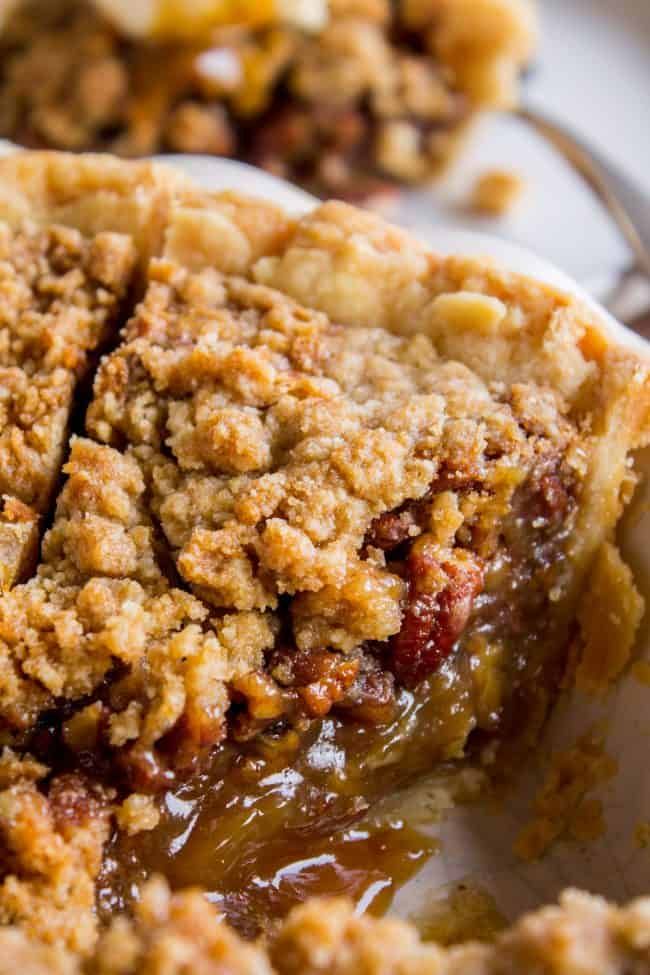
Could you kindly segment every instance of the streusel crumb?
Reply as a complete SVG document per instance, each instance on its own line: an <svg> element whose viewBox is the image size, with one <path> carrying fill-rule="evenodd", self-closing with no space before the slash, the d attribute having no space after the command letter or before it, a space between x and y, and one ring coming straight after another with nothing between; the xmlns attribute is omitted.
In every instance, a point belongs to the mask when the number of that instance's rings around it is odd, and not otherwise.
<svg viewBox="0 0 650 975"><path fill-rule="evenodd" d="M0 317L0 492L33 507L38 513L46 510L59 475L75 388L87 365L89 354L107 338L130 284L136 257L130 238L105 232L89 240L73 229L62 227L38 228L27 225L16 231L0 222L0 291L3 298ZM21 557L17 552L11 576L17 578L21 571Z"/></svg>
<svg viewBox="0 0 650 975"><path fill-rule="evenodd" d="M29 767L14 770L17 780L0 791L0 848L2 855L0 866L0 924L18 926L32 941L65 946L81 956L93 948L97 933L94 905L95 897L95 880L100 868L103 846L109 835L109 804L99 787L89 785L76 775L64 775L54 779L43 794L32 780L35 771Z"/></svg>
<svg viewBox="0 0 650 975"><path fill-rule="evenodd" d="M472 189L469 201L469 207L480 215L501 216L508 214L519 201L525 188L525 182L519 174L511 171L497 169L484 172L476 181Z"/></svg>
<svg viewBox="0 0 650 975"><path fill-rule="evenodd" d="M534 818L520 833L515 842L515 851L523 860L534 860L540 857L560 838L571 838L584 841L598 838L605 830L600 799L591 797L590 793L613 776L617 768L617 762L605 751L603 739L595 730L582 736L575 745L552 756L547 774L534 802Z"/></svg>
<svg viewBox="0 0 650 975"><path fill-rule="evenodd" d="M130 670L127 679L115 682L106 714L97 715L110 740L122 746L136 739L152 744L179 719L186 708L186 696L193 700L197 734L220 736L225 697L220 680L225 654L214 633L204 635L201 625L207 610L189 594L170 587L157 562L153 528L143 505L144 481L136 459L85 440L75 440L65 470L69 477L58 501L56 519L43 544L43 558L35 577L0 600L0 699L3 718L16 728L30 729L38 713L62 697L76 700L95 691L118 659Z"/></svg>
<svg viewBox="0 0 650 975"><path fill-rule="evenodd" d="M577 891L565 891L559 904L525 916L491 943L469 943L448 948L421 941L414 928L398 920L382 920L356 915L346 900L315 900L294 910L267 944L251 945L239 939L216 914L215 909L196 892L171 895L162 881L155 881L147 887L131 921L118 916L100 939L95 952L84 963L76 956L27 939L22 932L11 929L0 930L0 974L9 975L19 963L24 975L181 975L188 970L241 975L377 975L456 975L470 971L479 975L541 971L550 975L581 975L585 972L644 973L650 970L650 901L640 899L621 909Z"/></svg>
<svg viewBox="0 0 650 975"><path fill-rule="evenodd" d="M136 793L131 793L116 811L116 816L119 827L124 830L130 835L153 829L158 825L160 818L160 813L152 797Z"/></svg>
<svg viewBox="0 0 650 975"><path fill-rule="evenodd" d="M29 575L36 563L38 552L39 535L38 528L38 514L18 499L5 495L0 501L2 505L0 509L0 593L11 589L13 585Z"/></svg>

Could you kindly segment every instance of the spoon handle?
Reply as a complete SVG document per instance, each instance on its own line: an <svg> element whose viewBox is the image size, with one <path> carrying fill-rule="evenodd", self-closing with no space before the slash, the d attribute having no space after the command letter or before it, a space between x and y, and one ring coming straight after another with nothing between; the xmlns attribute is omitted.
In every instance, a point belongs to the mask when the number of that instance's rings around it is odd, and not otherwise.
<svg viewBox="0 0 650 975"><path fill-rule="evenodd" d="M615 166L563 125L547 117L536 110L527 106L518 110L518 116L532 126L557 149L593 190L613 219L632 250L638 268L650 279L650 198Z"/></svg>

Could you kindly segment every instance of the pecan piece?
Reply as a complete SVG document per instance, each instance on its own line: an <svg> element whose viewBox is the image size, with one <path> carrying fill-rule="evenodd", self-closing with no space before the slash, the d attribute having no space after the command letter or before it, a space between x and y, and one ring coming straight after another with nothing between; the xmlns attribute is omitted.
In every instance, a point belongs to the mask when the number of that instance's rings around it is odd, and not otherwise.
<svg viewBox="0 0 650 975"><path fill-rule="evenodd" d="M409 587L407 604L400 632L390 639L389 648L393 669L398 680L406 686L414 686L435 672L448 655L465 628L471 612L474 600L483 587L483 570L478 560L467 552L463 559L439 562L427 552L412 552L407 559L406 570ZM444 573L446 581L441 588L431 589L431 577Z"/></svg>
<svg viewBox="0 0 650 975"><path fill-rule="evenodd" d="M378 548L384 551L390 551L419 532L413 508L408 507L398 511L388 511L377 517L370 524L365 540L365 546Z"/></svg>
<svg viewBox="0 0 650 975"><path fill-rule="evenodd" d="M358 658L324 650L283 652L277 656L272 667L272 672L276 680L288 687L294 688L304 709L309 717L323 717L328 714L332 707L343 699L359 673L360 663Z"/></svg>
<svg viewBox="0 0 650 975"><path fill-rule="evenodd" d="M395 718L396 702L393 673L381 670L377 662L373 662L374 666L367 667L368 658L361 660L361 669L345 696L337 706L337 710L346 712L353 719L371 724L383 724Z"/></svg>
<svg viewBox="0 0 650 975"><path fill-rule="evenodd" d="M570 504L569 493L557 471L551 471L542 475L539 483L540 505L546 516L551 519L556 519L564 516Z"/></svg>
<svg viewBox="0 0 650 975"><path fill-rule="evenodd" d="M326 652L321 654L311 655L313 658L309 683L297 687L298 693L308 714L315 717L323 717L328 714L334 704L341 700L355 679L359 669L359 663L357 659L347 658L339 654Z"/></svg>

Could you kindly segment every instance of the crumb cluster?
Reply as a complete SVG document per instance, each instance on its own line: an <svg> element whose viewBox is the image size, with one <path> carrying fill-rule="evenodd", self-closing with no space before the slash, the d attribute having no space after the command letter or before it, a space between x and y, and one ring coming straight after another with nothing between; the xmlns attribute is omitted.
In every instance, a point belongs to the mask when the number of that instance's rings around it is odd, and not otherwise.
<svg viewBox="0 0 650 975"><path fill-rule="evenodd" d="M0 548L3 558L0 570L0 589L7 589L27 573L35 560L37 516L47 511L60 474L75 391L87 365L89 355L102 343L114 325L135 268L135 251L130 238L107 232L86 240L75 230L63 227L39 228L27 225L17 232L0 222L0 415L0 493L3 502L0 517Z"/></svg>
<svg viewBox="0 0 650 975"><path fill-rule="evenodd" d="M402 921L358 916L346 900L314 900L293 910L267 944L243 942L218 916L214 908L197 891L171 895L163 881L152 881L146 888L132 918L117 917L100 938L95 951L83 961L78 955L30 940L20 929L0 929L0 972L9 974L18 963L25 975L180 975L186 971L227 972L236 975L319 975L326 970L336 975L450 975L470 971L479 975L541 971L554 975L582 975L584 971L618 973L650 971L649 927L650 903L644 898L618 909L601 899L574 891L565 891L558 906L552 906L526 916L489 944L474 942L448 948L421 941L413 928Z"/></svg>
<svg viewBox="0 0 650 975"><path fill-rule="evenodd" d="M517 681L509 659L531 589L547 591L555 575L552 556L575 517L580 470L573 459L579 438L559 398L544 393L545 412L532 420L541 392L529 383L493 390L466 366L440 356L427 336L398 337L382 329L347 328L269 288L206 269L193 274L170 261L153 262L144 300L124 330L122 343L100 366L86 420L86 438L74 439L53 526L44 539L41 563L34 578L0 601L3 716L17 730L28 731L61 697L76 704L93 697L66 722L66 743L118 748L136 787L155 788L166 764L180 770L230 734L251 736L273 725L326 716L332 709L380 723L393 714L395 684L415 687L445 664L455 668L469 728L504 709ZM521 595L504 613L493 591L503 557L509 558ZM508 539L523 502L537 511L522 555Z"/></svg>

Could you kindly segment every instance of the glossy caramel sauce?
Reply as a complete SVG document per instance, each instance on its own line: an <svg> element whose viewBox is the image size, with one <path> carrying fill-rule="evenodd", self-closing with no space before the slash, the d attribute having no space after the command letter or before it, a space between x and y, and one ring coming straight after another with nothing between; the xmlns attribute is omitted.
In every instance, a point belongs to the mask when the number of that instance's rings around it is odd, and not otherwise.
<svg viewBox="0 0 650 975"><path fill-rule="evenodd" d="M217 824L202 823L183 848L187 831L174 832L183 816L170 816L162 828L167 835L166 862L158 868L164 870L175 888L184 888L213 879L207 890L208 899L220 906L227 918L243 935L253 937L286 914L292 907L310 897L344 895L353 899L359 910L381 915L389 908L397 890L409 880L437 850L436 841L407 826L402 820L394 819L384 825L369 820L329 835L312 838L290 835L278 836L268 845L224 837ZM123 840L114 849L123 865L129 846L142 869L142 850ZM102 907L107 908L111 902L102 900Z"/></svg>
<svg viewBox="0 0 650 975"><path fill-rule="evenodd" d="M107 913L128 906L144 879L154 873L163 873L174 888L201 885L242 933L253 936L308 896L346 894L362 909L380 914L388 908L395 894L437 850L437 840L414 829L398 817L373 806L376 800L408 777L389 753L400 739L396 728L404 720L416 723L424 703L404 691L400 721L381 729L329 719L314 723L295 741L267 737L235 751L230 746L216 754L211 768L161 796L161 821L153 831L132 836L116 835L106 856L99 886L99 910ZM453 681L440 679L438 690L453 693Z"/></svg>

